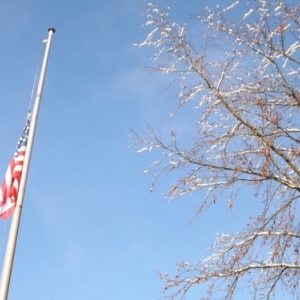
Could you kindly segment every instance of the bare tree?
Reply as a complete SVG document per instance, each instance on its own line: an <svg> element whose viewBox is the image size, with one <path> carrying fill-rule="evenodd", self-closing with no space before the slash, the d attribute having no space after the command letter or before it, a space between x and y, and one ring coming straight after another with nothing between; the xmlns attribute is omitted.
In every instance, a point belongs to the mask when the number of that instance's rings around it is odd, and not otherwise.
<svg viewBox="0 0 300 300"><path fill-rule="evenodd" d="M133 135L133 144L142 146L138 153L146 150L161 151L161 158L150 166L149 170L155 171L155 180L162 174L178 171L185 175L179 178L169 191L170 199L201 190L207 191L202 201L199 212L207 209L223 195L228 195L229 206L234 205L242 188L252 189L254 196L262 203L262 210L240 231L234 235L220 234L211 248L211 254L197 264L178 263L178 273L173 276L163 273L159 275L165 280L165 291L169 291L167 299L184 299L187 292L195 285L208 284L207 296L199 295L199 299L233 299L243 289L252 294L254 299L274 299L278 289L293 299L300 299L299 293L300 267L299 260L300 226L298 213L300 192L300 103L299 82L300 52L300 6L297 1L271 0L253 0L246 3L238 0L226 8L207 9L203 14L193 15L193 33L188 35L187 25L181 25L170 20L169 9L163 10L151 3L147 5L148 26L152 29L140 46L150 46L156 49L154 57L156 61L154 68L162 73L172 75L172 84L179 86L178 104L172 116L186 104L192 101L201 114L190 145L184 149L173 132L171 142L165 142L160 135L150 128L148 137ZM195 26L199 26L198 39L194 31Z"/></svg>

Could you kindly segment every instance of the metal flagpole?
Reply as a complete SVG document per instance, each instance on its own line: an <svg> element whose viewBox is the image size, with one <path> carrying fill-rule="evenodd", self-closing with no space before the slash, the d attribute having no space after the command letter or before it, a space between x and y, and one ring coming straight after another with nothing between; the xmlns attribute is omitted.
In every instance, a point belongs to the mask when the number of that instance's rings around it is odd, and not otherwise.
<svg viewBox="0 0 300 300"><path fill-rule="evenodd" d="M30 161L33 143L40 104L44 81L47 65L52 36L56 30L52 28L49 28L48 33L48 37L42 65L41 70L40 76L37 89L36 96L31 118L30 126L27 143L24 159L22 172L16 205L11 223L10 231L8 239L6 251L4 260L3 265L0 286L0 300L6 300L8 293L11 275L15 251L18 233L21 215L23 200L25 192L26 184Z"/></svg>

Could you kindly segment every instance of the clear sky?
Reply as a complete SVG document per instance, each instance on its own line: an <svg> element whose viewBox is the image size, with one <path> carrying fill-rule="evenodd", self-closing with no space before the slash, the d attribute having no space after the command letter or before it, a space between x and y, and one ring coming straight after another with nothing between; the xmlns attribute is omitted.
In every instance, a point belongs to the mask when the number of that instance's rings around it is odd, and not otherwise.
<svg viewBox="0 0 300 300"><path fill-rule="evenodd" d="M141 26L146 20L141 6L136 0L51 0L3 0L0 5L0 66L0 173L4 174L24 125L34 78L43 56L44 46L41 41L47 37L47 30L50 26L55 28L36 135L9 295L9 300L63 300L67 299L150 300L160 298L163 285L156 273L158 271L174 273L176 261L197 261L206 254L205 250L213 241L215 232L238 231L238 223L243 219L245 210L252 209L246 194L244 203L233 214L220 206L211 212L199 217L194 216L201 194L169 202L164 196L172 180L161 180L152 194L150 191L152 176L142 174L154 157L150 155L138 155L135 148L127 148L131 129L141 134L146 133L148 124L165 132L172 128L183 128L188 132L193 129L190 119L195 112L185 111L172 121L167 120L176 103L171 91L167 89L167 80L158 74L146 71L142 66L151 53L151 49L135 48L133 44L142 41L148 30ZM180 21L189 20L189 14L204 10L205 6L218 4L216 0L157 1L171 6L171 16ZM0 224L0 255L2 263L10 220ZM197 299L192 292L189 299Z"/></svg>

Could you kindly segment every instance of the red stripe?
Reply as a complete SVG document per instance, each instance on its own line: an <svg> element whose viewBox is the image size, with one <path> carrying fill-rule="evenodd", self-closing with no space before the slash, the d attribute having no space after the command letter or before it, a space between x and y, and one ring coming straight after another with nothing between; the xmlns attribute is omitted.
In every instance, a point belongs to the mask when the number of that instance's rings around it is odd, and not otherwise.
<svg viewBox="0 0 300 300"><path fill-rule="evenodd" d="M13 214L15 207L16 206L12 207L9 209L3 212L0 216L1 219L4 220L8 218L11 214Z"/></svg>
<svg viewBox="0 0 300 300"><path fill-rule="evenodd" d="M11 204L15 204L17 199L20 180L22 173L24 159L25 151L23 148L18 154L18 156L11 159L10 163L6 172L5 177L2 183L1 190L2 198L0 202L0 212L1 210L0 216L3 220L6 219L13 213L15 206L11 207Z"/></svg>

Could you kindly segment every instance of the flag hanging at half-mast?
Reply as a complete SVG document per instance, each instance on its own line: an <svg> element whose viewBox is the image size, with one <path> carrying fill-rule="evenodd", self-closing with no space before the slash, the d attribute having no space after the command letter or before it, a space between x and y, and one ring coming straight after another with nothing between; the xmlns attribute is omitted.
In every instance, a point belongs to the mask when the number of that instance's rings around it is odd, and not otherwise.
<svg viewBox="0 0 300 300"><path fill-rule="evenodd" d="M16 151L15 152L13 158L12 158L5 174L5 177L0 188L0 217L4 220L8 218L14 211L17 199L20 181L22 173L24 159L26 148L27 142L30 123L30 118L31 114L29 112L26 123L24 128L23 133L18 142Z"/></svg>

